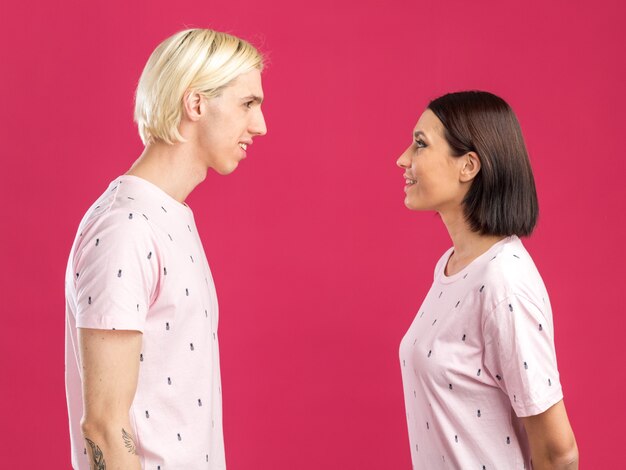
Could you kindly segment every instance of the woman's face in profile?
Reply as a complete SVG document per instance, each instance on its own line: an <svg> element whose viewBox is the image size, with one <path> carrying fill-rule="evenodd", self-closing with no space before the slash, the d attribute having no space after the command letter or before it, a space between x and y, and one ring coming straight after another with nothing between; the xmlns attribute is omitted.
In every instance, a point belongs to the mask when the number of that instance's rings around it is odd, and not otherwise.
<svg viewBox="0 0 626 470"><path fill-rule="evenodd" d="M407 208L414 210L432 210L440 212L459 207L462 202L465 191L459 177L463 162L461 158L454 157L450 147L444 137L444 129L442 123L430 109L426 109L419 119L413 131L413 144L397 159L397 165L404 169L405 187L405 204Z"/></svg>

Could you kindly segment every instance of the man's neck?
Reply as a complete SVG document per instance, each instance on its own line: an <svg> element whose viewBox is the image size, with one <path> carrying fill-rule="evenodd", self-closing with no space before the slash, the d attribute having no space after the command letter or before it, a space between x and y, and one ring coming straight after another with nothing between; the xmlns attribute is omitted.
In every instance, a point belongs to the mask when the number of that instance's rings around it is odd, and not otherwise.
<svg viewBox="0 0 626 470"><path fill-rule="evenodd" d="M159 142L148 144L140 156L133 164L126 174L136 176L146 180L157 186L182 204L196 186L206 178L207 167L203 165L191 149L183 143L172 145Z"/></svg>

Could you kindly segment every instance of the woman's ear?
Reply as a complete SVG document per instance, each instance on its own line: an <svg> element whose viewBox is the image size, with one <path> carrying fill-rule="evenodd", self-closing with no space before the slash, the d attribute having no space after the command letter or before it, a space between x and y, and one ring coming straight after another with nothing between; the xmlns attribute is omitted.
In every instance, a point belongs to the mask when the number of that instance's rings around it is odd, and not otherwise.
<svg viewBox="0 0 626 470"><path fill-rule="evenodd" d="M462 166L460 176L460 182L471 182L476 176L480 172L481 164L479 156L474 152L469 152L461 157L462 161Z"/></svg>
<svg viewBox="0 0 626 470"><path fill-rule="evenodd" d="M183 106L184 114L186 118L192 121L198 121L202 114L201 104L202 102L202 96L196 91L189 90L184 94L183 101Z"/></svg>

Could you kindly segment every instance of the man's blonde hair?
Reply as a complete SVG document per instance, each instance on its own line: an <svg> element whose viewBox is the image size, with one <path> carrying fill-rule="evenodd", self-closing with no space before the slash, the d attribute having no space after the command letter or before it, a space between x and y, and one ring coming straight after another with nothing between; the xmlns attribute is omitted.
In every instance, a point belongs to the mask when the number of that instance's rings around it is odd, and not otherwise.
<svg viewBox="0 0 626 470"><path fill-rule="evenodd" d="M134 118L144 145L156 141L161 141L171 144L186 141L178 131L182 116L184 95L189 90L197 92L208 98L216 96L233 80L242 74L254 69L263 70L263 58L259 51L246 41L228 34L207 29L188 29L175 34L162 42L151 55L143 71L136 90Z"/></svg>

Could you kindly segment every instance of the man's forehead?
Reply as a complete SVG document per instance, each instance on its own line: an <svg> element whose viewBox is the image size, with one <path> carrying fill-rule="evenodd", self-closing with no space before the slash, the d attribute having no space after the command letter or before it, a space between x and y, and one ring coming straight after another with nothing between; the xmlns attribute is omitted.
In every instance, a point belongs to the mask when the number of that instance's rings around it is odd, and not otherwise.
<svg viewBox="0 0 626 470"><path fill-rule="evenodd" d="M250 71L250 72L241 75L231 82L231 88L240 98L247 97L263 99L263 93L260 74L258 71ZM252 73L256 72L256 74Z"/></svg>

